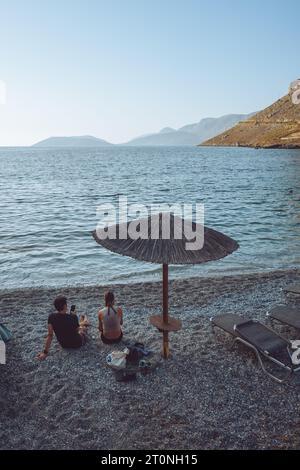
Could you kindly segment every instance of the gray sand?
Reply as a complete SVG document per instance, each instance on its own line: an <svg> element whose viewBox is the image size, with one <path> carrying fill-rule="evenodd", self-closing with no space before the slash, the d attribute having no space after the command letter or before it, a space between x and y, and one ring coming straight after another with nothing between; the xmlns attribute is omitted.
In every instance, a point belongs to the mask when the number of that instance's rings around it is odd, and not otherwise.
<svg viewBox="0 0 300 470"><path fill-rule="evenodd" d="M96 315L107 287L85 287L64 289L70 304L75 302L78 311L87 313L92 321L90 335L95 337L80 351L62 351L55 340L47 361L40 362L34 357L42 349L48 315L52 310L52 300L59 292L51 289L0 290L0 320L14 332L14 339L8 346L8 364L0 367L0 449L241 449L296 448L300 447L299 412L300 373L287 385L277 384L262 373L254 356L241 345L229 350L230 340L223 334L212 335L208 317L225 312L236 312L264 320L267 309L277 303L299 303L297 299L285 297L281 288L300 279L300 271L291 271L208 279L197 278L172 281L170 291L171 314L183 321L183 330L170 336L172 358L166 362L162 361L157 369L147 376L139 376L135 383L117 383L111 370L105 366L105 356L115 347L105 346L99 341L96 326ZM141 284L113 286L119 303L123 306L125 317L124 338L142 341L156 352L161 349L161 335L148 324L149 314L160 313L161 286L158 282ZM275 327L289 338L296 338L298 333L283 327Z"/></svg>

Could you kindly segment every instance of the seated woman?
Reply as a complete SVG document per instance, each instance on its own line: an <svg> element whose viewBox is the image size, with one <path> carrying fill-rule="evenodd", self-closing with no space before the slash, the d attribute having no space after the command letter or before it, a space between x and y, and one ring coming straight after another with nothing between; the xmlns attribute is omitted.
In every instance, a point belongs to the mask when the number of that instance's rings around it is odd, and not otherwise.
<svg viewBox="0 0 300 470"><path fill-rule="evenodd" d="M123 313L121 307L114 307L114 296L113 292L109 291L105 294L105 308L101 309L98 314L99 324L99 329L103 343L108 344L116 343L120 342L123 336L121 325L123 325Z"/></svg>

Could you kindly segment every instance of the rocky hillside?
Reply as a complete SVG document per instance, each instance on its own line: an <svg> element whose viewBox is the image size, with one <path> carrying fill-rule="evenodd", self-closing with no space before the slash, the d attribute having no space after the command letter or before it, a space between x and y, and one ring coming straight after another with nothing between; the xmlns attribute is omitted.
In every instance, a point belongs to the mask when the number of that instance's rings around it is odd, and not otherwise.
<svg viewBox="0 0 300 470"><path fill-rule="evenodd" d="M291 93L280 99L270 106L248 119L239 123L231 129L213 138L206 141L199 145L210 146L240 146L260 148L300 148L300 104L293 104Z"/></svg>

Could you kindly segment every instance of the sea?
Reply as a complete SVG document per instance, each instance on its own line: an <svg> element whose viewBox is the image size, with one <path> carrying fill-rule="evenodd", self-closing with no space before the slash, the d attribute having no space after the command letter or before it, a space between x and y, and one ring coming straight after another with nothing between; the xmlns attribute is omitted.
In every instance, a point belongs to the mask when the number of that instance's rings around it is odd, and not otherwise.
<svg viewBox="0 0 300 470"><path fill-rule="evenodd" d="M99 222L99 206L118 207L120 197L127 198L128 204L142 204L147 207L165 204L203 204L205 225L220 231L237 240L240 246L239 250L222 260L195 266L170 266L170 278L198 276L219 276L300 267L300 150L275 150L235 148L177 147L141 147L111 146L113 147L48 149L38 148L0 148L0 252L1 288L51 287L124 283L160 280L161 266L135 260L112 253L97 244L91 234Z"/></svg>

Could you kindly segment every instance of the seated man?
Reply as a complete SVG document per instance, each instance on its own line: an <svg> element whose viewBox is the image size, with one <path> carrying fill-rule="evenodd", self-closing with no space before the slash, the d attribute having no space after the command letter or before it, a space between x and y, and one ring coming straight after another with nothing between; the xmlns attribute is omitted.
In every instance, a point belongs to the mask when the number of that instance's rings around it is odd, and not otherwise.
<svg viewBox="0 0 300 470"><path fill-rule="evenodd" d="M79 322L77 316L75 313L68 314L67 299L63 296L59 296L54 300L54 305L57 312L49 315L48 322L48 333L45 344L44 351L39 354L38 357L41 361L46 358L49 352L53 337L54 332L58 341L62 347L68 349L68 348L75 349L79 348L86 343L86 333L88 322L87 317L82 315Z"/></svg>

